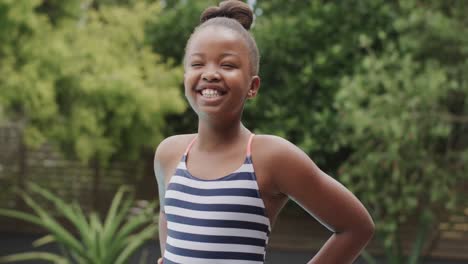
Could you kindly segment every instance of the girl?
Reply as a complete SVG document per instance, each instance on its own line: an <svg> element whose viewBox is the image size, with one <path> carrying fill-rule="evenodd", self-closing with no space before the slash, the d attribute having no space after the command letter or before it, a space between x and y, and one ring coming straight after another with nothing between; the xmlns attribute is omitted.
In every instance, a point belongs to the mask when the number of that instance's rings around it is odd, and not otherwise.
<svg viewBox="0 0 468 264"><path fill-rule="evenodd" d="M256 44L248 31L253 20L253 14L248 5L240 1L229 0L222 2L219 6L206 9L201 17L201 24L197 27L187 43L184 64L185 72L184 76L185 96L198 117L198 133L172 136L160 143L155 154L155 172L158 182L161 208L160 215L160 241L163 257L158 263L208 264L213 263L264 263L266 246L271 229L280 211L289 198L293 199L334 233L309 263L352 263L371 238L374 230L373 222L365 208L356 197L331 177L322 172L306 154L285 139L269 135L255 135L241 123L241 118L245 102L257 96L261 82L258 74L259 56Z"/></svg>

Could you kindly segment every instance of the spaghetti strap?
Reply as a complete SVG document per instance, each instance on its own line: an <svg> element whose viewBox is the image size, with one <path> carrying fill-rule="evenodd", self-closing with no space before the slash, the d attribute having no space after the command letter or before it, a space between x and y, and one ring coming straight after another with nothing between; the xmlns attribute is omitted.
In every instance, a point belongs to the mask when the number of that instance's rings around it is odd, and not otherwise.
<svg viewBox="0 0 468 264"><path fill-rule="evenodd" d="M251 146L252 140L255 134L252 133L250 136L247 146L247 156L251 156Z"/></svg>
<svg viewBox="0 0 468 264"><path fill-rule="evenodd" d="M191 140L191 141L187 147L184 153L184 154L186 157L188 153L195 141L196 141L197 135Z"/></svg>

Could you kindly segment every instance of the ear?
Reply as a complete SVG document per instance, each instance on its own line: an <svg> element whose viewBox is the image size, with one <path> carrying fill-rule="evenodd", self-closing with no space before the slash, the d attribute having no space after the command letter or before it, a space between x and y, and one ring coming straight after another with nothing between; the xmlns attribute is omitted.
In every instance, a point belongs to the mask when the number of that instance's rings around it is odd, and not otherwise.
<svg viewBox="0 0 468 264"><path fill-rule="evenodd" d="M256 76L253 76L250 82L250 85L249 90L247 96L248 99L254 98L258 93L258 91L260 88L261 81L259 76L255 75Z"/></svg>

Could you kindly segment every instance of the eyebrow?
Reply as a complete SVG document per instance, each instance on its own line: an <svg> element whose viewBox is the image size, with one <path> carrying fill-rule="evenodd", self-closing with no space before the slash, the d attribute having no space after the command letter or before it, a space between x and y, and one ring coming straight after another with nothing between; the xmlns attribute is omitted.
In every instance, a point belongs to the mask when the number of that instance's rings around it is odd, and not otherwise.
<svg viewBox="0 0 468 264"><path fill-rule="evenodd" d="M225 52L221 54L221 58L228 57L226 56L231 56L240 57L237 53L229 52ZM190 54L189 58L190 57L192 57L199 56L203 58L204 56L205 58L205 54L203 53L198 52L196 53Z"/></svg>

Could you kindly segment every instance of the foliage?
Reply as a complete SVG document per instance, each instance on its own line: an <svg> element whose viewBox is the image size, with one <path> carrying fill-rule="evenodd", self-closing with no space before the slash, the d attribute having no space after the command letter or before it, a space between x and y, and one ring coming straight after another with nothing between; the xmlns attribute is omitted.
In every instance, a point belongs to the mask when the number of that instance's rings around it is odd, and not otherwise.
<svg viewBox="0 0 468 264"><path fill-rule="evenodd" d="M46 260L56 263L84 263L107 264L128 263L129 258L147 241L155 236L158 227L154 222L155 203L148 204L135 215L130 215L134 201L127 188L121 187L115 195L105 219L101 221L96 213L91 213L87 218L76 202L69 204L50 192L34 184L30 184L29 189L52 204L60 215L53 215L44 207L39 205L35 198L21 191L21 195L24 201L35 213L30 213L8 209L0 209L0 215L20 219L42 227L51 233L35 241L33 246L38 247L48 243L54 242L58 244L62 250L62 255L44 252L29 252L0 257L0 263L30 260ZM72 232L60 223L59 217L64 217L73 228Z"/></svg>
<svg viewBox="0 0 468 264"><path fill-rule="evenodd" d="M343 125L340 137L342 144L352 147L353 151L341 168L340 179L367 205L375 220L390 263L402 263L404 254L401 250L400 227L411 217L420 218L419 233L414 242L413 252L407 259L408 263L416 263L426 241L421 240L434 225L440 213L455 207L460 191L456 187L467 180L468 142L465 135L468 128L468 106L467 102L468 88L467 66L468 58L468 32L461 17L457 17L456 7L449 7L448 11L435 4L426 3L425 9L416 8L421 4L417 1L401 2L400 17L394 21L394 31L398 37L387 41L383 54L376 54L370 46L353 73L343 78L335 102ZM444 45L451 45L447 50Z"/></svg>
<svg viewBox="0 0 468 264"><path fill-rule="evenodd" d="M182 74L180 67L171 68L164 64L145 42L145 24L160 11L158 4L150 4L145 1L132 1L125 6L101 3L98 9L94 8L89 1L42 1L25 0L20 3L4 0L0 6L2 30L11 34L2 34L0 49L0 101L7 116L20 122L25 128L26 143L35 147L47 139L60 146L62 150L85 161L95 157L103 164L113 157L122 156L132 159L138 158L142 147L152 147L163 138L164 115L181 111L186 107L176 86L181 82Z"/></svg>
<svg viewBox="0 0 468 264"><path fill-rule="evenodd" d="M192 1L182 1L169 1L168 5L162 12L163 16L159 17L154 17L148 22L147 31L147 41L151 44L153 51L161 55L164 59L173 63L180 64L182 63L183 56L186 43L195 27L199 24L200 15L204 9L208 6L217 4L219 2L214 0Z"/></svg>
<svg viewBox="0 0 468 264"><path fill-rule="evenodd" d="M248 123L252 124L258 132L276 134L287 138L299 146L327 171L333 171L346 153L346 149L340 149L336 137L336 128L340 122L333 104L334 96L340 86L340 77L352 72L363 53L364 36L370 36L376 39L383 32L389 32L392 19L394 14L385 1L361 1L357 4L349 1L296 1L289 3L287 8L278 8L285 5L282 1L259 1L257 8L263 10L256 20L254 32L262 57L260 71L262 82L260 94L248 108L245 114ZM382 44L377 42L373 45L377 51ZM349 10L353 10L352 15L345 15Z"/></svg>

